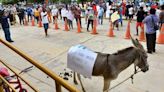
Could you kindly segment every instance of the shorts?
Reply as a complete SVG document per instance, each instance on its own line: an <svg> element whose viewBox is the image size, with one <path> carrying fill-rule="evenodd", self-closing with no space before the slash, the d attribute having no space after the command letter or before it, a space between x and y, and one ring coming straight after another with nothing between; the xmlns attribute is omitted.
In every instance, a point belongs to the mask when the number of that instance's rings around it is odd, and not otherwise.
<svg viewBox="0 0 164 92"><path fill-rule="evenodd" d="M141 22L137 22L136 25L136 27L140 27L138 26L142 27L143 26L144 28L144 24Z"/></svg>
<svg viewBox="0 0 164 92"><path fill-rule="evenodd" d="M44 29L47 30L49 27L48 23L44 23L46 24L42 24L44 25Z"/></svg>
<svg viewBox="0 0 164 92"><path fill-rule="evenodd" d="M130 20L132 17L133 19L133 15L129 15Z"/></svg>

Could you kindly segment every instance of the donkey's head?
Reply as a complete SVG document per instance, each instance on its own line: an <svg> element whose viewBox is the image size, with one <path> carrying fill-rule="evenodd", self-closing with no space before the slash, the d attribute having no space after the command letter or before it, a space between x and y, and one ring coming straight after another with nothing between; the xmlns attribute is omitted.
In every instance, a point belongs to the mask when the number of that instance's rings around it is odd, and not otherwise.
<svg viewBox="0 0 164 92"><path fill-rule="evenodd" d="M148 57L146 52L143 47L138 40L139 39L134 40L131 36L131 39L133 43L137 50L138 56L138 61L137 59L134 63L136 67L137 66L142 70L140 71L145 72L149 70L149 66L147 62L147 57Z"/></svg>

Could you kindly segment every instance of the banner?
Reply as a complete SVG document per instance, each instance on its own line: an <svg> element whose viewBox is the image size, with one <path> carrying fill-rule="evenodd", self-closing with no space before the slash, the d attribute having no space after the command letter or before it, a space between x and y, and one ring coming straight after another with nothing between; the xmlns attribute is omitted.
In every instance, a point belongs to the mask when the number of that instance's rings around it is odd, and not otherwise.
<svg viewBox="0 0 164 92"><path fill-rule="evenodd" d="M75 45L77 46L73 46L69 49L67 59L67 67L76 72L80 74L81 74L86 77L91 78L93 70L94 65L97 57L97 53L94 52L86 47L82 45Z"/></svg>

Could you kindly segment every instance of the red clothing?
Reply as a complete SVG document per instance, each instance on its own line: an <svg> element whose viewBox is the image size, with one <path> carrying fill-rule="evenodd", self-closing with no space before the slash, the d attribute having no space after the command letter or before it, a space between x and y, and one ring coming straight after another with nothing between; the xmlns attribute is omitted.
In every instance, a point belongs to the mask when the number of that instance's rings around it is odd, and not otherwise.
<svg viewBox="0 0 164 92"><path fill-rule="evenodd" d="M97 9L96 5L93 5L92 7L95 15L97 16Z"/></svg>
<svg viewBox="0 0 164 92"><path fill-rule="evenodd" d="M140 22L137 22L136 25L137 29L140 25L140 27L144 27L144 23Z"/></svg>
<svg viewBox="0 0 164 92"><path fill-rule="evenodd" d="M152 5L151 8L156 9L159 7L156 5Z"/></svg>
<svg viewBox="0 0 164 92"><path fill-rule="evenodd" d="M125 15L126 5L126 3L122 3L122 15Z"/></svg>

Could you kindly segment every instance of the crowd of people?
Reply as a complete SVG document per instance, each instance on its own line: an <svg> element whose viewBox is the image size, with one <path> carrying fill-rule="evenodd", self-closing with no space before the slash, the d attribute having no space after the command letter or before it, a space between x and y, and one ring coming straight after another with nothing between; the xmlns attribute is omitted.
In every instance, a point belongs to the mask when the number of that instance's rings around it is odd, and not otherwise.
<svg viewBox="0 0 164 92"><path fill-rule="evenodd" d="M10 30L8 20L7 18L11 19L10 20L10 24L13 25L17 22L16 21L15 15L19 17L19 24L21 25L25 23L27 17L27 22L32 21L33 17L38 24L40 20L43 23L45 32L45 36L48 36L48 32L49 24L50 22L56 23L58 19L60 19L67 22L69 26L69 30L74 28L73 21L76 20L76 24L80 23L81 28L83 28L81 18L83 17L85 18L85 22L87 25L87 30L89 33L90 29L90 24L93 30L94 21L96 21L97 19L98 24L103 25L103 23L104 17L108 18L110 22L112 14L117 13L119 16L118 20L112 21L113 25L113 27L117 26L117 30L119 30L119 22L123 27L123 18L130 21L130 22L136 18L136 35L140 34L139 33L138 27L144 27L144 22L146 25L146 33L148 53L156 52L155 51L155 47L156 33L155 29L152 28L153 25L160 25L160 28L164 22L164 5L159 5L158 2L153 2L155 3L148 4L144 2L140 2L139 5L135 6L136 5L132 2L128 2L114 3L113 2L107 3L102 0L99 0L103 2L96 3L94 2L90 2L79 4L57 4L47 5L43 4L23 6L13 5L9 5L3 6L0 12L0 18L1 24L5 34L6 40L10 42L14 42L13 41L10 37Z"/></svg>

